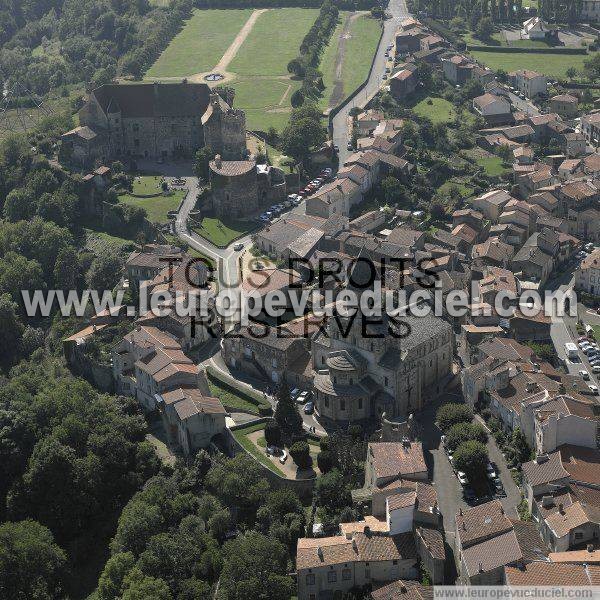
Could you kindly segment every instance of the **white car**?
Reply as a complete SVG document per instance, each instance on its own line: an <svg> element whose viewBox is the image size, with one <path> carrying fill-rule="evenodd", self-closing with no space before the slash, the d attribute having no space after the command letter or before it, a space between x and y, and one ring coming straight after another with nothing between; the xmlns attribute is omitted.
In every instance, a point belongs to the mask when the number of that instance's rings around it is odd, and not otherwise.
<svg viewBox="0 0 600 600"><path fill-rule="evenodd" d="M600 364L597 364L592 367L592 371L595 375L596 374L600 373Z"/></svg>
<svg viewBox="0 0 600 600"><path fill-rule="evenodd" d="M282 465L283 464L286 462L288 455L287 451L284 449L283 448L281 458L280 456L279 461Z"/></svg>
<svg viewBox="0 0 600 600"><path fill-rule="evenodd" d="M597 386L592 384L591 384L588 386L591 391L594 395L599 395L599 391Z"/></svg>
<svg viewBox="0 0 600 600"><path fill-rule="evenodd" d="M584 370L580 370L579 373L580 376L585 380L589 380L590 378L590 376L588 372Z"/></svg>
<svg viewBox="0 0 600 600"><path fill-rule="evenodd" d="M307 391L302 391L298 396L295 401L300 404L303 404L307 402L309 396L309 392Z"/></svg>
<svg viewBox="0 0 600 600"><path fill-rule="evenodd" d="M233 248L234 248L234 251L239 251L243 249L244 247L243 243L236 243Z"/></svg>
<svg viewBox="0 0 600 600"><path fill-rule="evenodd" d="M463 486L467 484L468 482L468 480L465 473L461 471L457 471L457 477L459 481Z"/></svg>

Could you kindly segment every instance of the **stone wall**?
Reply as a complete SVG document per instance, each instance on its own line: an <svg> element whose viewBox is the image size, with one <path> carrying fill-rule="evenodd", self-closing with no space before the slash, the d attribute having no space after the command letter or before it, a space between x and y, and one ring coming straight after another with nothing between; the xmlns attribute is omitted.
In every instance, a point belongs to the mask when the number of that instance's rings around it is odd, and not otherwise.
<svg viewBox="0 0 600 600"><path fill-rule="evenodd" d="M221 175L215 173L211 173L211 183L213 199L213 205L215 212L219 217L236 218L240 218L247 217L256 213L258 209L258 189L256 173L254 169L249 172L235 177L229 177Z"/></svg>

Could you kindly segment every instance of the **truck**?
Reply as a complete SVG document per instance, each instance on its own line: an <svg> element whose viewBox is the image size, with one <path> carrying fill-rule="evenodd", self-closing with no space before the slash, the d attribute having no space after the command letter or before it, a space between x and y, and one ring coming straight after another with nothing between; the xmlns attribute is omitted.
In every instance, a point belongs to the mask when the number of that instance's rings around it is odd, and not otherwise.
<svg viewBox="0 0 600 600"><path fill-rule="evenodd" d="M578 349L576 344L571 342L567 342L569 343L565 343L565 350L567 358L571 359L579 357L578 356Z"/></svg>

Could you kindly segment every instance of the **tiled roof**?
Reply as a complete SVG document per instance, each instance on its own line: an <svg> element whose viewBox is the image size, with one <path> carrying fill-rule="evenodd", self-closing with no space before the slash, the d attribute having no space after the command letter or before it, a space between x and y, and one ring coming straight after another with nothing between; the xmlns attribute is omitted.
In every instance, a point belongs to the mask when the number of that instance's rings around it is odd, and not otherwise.
<svg viewBox="0 0 600 600"><path fill-rule="evenodd" d="M416 484L417 500L416 510L423 512L431 512L434 506L437 506L438 499L436 490L432 485L418 481Z"/></svg>
<svg viewBox="0 0 600 600"><path fill-rule="evenodd" d="M254 161L246 161L240 160L236 161L216 160L210 160L210 170L219 175L229 177L240 176L248 173L255 169L256 165Z"/></svg>
<svg viewBox="0 0 600 600"><path fill-rule="evenodd" d="M537 561L518 567L506 567L505 572L506 584L510 586L586 586L590 585L590 579L586 573L586 569L581 565L569 564L558 564L542 561Z"/></svg>
<svg viewBox="0 0 600 600"><path fill-rule="evenodd" d="M543 540L540 535L537 524L531 521L523 521L511 519L514 531L525 560L539 560L548 555L548 550Z"/></svg>
<svg viewBox="0 0 600 600"><path fill-rule="evenodd" d="M377 478L400 477L405 477L413 474L426 472L427 468L425 462L423 453L422 444L418 442L412 442L405 444L402 442L374 442L369 444L369 454L373 456L373 464L375 472Z"/></svg>
<svg viewBox="0 0 600 600"><path fill-rule="evenodd" d="M578 501L569 506L550 514L546 518L546 525L553 531L557 538L561 538L569 534L572 529L582 526L590 521L589 517L581 503Z"/></svg>
<svg viewBox="0 0 600 600"><path fill-rule="evenodd" d="M569 473L566 471L561 462L560 453L557 451L545 456L538 456L536 459L523 464L522 469L527 482L534 486L552 482L561 479L568 477Z"/></svg>
<svg viewBox="0 0 600 600"><path fill-rule="evenodd" d="M277 290L281 290L286 289L293 284L298 283L301 279L299 275L293 271L275 268L273 269L265 269L261 271L255 271L243 281L242 286L243 291L247 293L256 292L262 296L266 295Z"/></svg>
<svg viewBox="0 0 600 600"><path fill-rule="evenodd" d="M400 509L415 505L417 496L416 492L412 491L388 496L387 501L388 510L391 511Z"/></svg>
<svg viewBox="0 0 600 600"><path fill-rule="evenodd" d="M380 561L399 560L416 559L417 555L413 533L409 532L393 536L368 535L361 533L356 534L354 538L357 544L358 550L361 560L371 562Z"/></svg>
<svg viewBox="0 0 600 600"><path fill-rule="evenodd" d="M563 445L558 448L563 467L569 474L573 480L585 483L598 484L600 481L600 450L596 449L570 445Z"/></svg>
<svg viewBox="0 0 600 600"><path fill-rule="evenodd" d="M199 389L191 388L177 388L177 389L162 393L161 395L166 405L173 404L180 418L184 419L197 414L227 414L220 400L216 398L204 396Z"/></svg>
<svg viewBox="0 0 600 600"><path fill-rule="evenodd" d="M422 527L416 529L416 534L420 536L426 548L431 554L433 558L444 560L446 559L444 540L441 532L437 529Z"/></svg>
<svg viewBox="0 0 600 600"><path fill-rule="evenodd" d="M397 580L372 591L370 597L374 600L433 600L434 594L432 586L425 586L415 581L407 581Z"/></svg>
<svg viewBox="0 0 600 600"><path fill-rule="evenodd" d="M512 564L522 559L522 553L516 535L512 529L508 531L480 543L471 546L462 550L462 556L468 577L473 577L479 573L483 573L491 571L499 567Z"/></svg>
<svg viewBox="0 0 600 600"><path fill-rule="evenodd" d="M497 500L493 500L479 506L462 511L456 514L456 527L460 542L463 548L475 544L484 539L495 536L507 531L512 530L512 523L505 514L501 502Z"/></svg>

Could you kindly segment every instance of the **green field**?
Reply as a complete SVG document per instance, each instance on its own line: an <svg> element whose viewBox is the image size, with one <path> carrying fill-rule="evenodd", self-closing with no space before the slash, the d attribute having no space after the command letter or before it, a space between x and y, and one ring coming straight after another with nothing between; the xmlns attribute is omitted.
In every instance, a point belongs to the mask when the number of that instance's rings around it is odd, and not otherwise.
<svg viewBox="0 0 600 600"><path fill-rule="evenodd" d="M119 201L125 204L145 209L147 213L148 220L153 223L166 223L169 219L167 215L168 212L177 210L185 194L183 191L175 191L172 195L166 196L160 196L149 198L143 198L135 197L129 194L125 194L119 195Z"/></svg>
<svg viewBox="0 0 600 600"><path fill-rule="evenodd" d="M565 77L568 68L573 67L579 71L583 71L583 62L589 57L585 55L571 54L503 53L499 52L477 51L471 51L473 57L493 70L503 69L508 72L520 69L529 69L534 70L552 77Z"/></svg>
<svg viewBox="0 0 600 600"><path fill-rule="evenodd" d="M202 221L201 226L197 225L191 228L198 234L207 239L217 246L225 246L232 242L232 241L246 232L256 227L256 223L251 221L223 221L219 219L205 217Z"/></svg>
<svg viewBox="0 0 600 600"><path fill-rule="evenodd" d="M350 28L350 38L346 40L344 59L342 65L343 93L342 99L346 97L351 93L367 78L373 57L379 38L381 30L377 20L364 16L360 16L353 21ZM326 109L330 104L331 93L333 92L339 41L343 31L345 21L351 13L340 12L340 22L333 34L329 44L322 56L320 69L323 74L323 80L326 90L319 104Z"/></svg>
<svg viewBox="0 0 600 600"><path fill-rule="evenodd" d="M449 123L453 121L455 116L455 111L453 105L448 101L442 98L433 98L429 97L422 100L411 109L419 116L428 118L434 123Z"/></svg>
<svg viewBox="0 0 600 600"><path fill-rule="evenodd" d="M259 16L254 26L235 57L228 67L228 71L235 73L240 77L257 76L288 76L287 63L297 55L300 44L305 35L313 24L318 14L317 9L288 8L267 10Z"/></svg>
<svg viewBox="0 0 600 600"><path fill-rule="evenodd" d="M238 33L252 13L252 10L233 10L195 10L191 19L187 22L182 30L167 47L146 74L147 77L159 78L164 77L183 77L211 70L219 61Z"/></svg>
<svg viewBox="0 0 600 600"><path fill-rule="evenodd" d="M358 87L366 78L370 68L381 31L379 23L377 20L364 16L360 16L354 23L351 29L351 36L346 45L346 51L342 70L344 83L344 90L347 95Z"/></svg>
<svg viewBox="0 0 600 600"><path fill-rule="evenodd" d="M135 176L133 181L132 190L134 195L140 195L147 196L155 194L160 194L162 190L160 182L162 178L159 176L145 175L143 176Z"/></svg>
<svg viewBox="0 0 600 600"><path fill-rule="evenodd" d="M504 166L503 161L500 157L494 156L490 157L480 157L476 159L476 163L485 170L486 174L491 177L496 177L500 176L509 170Z"/></svg>

